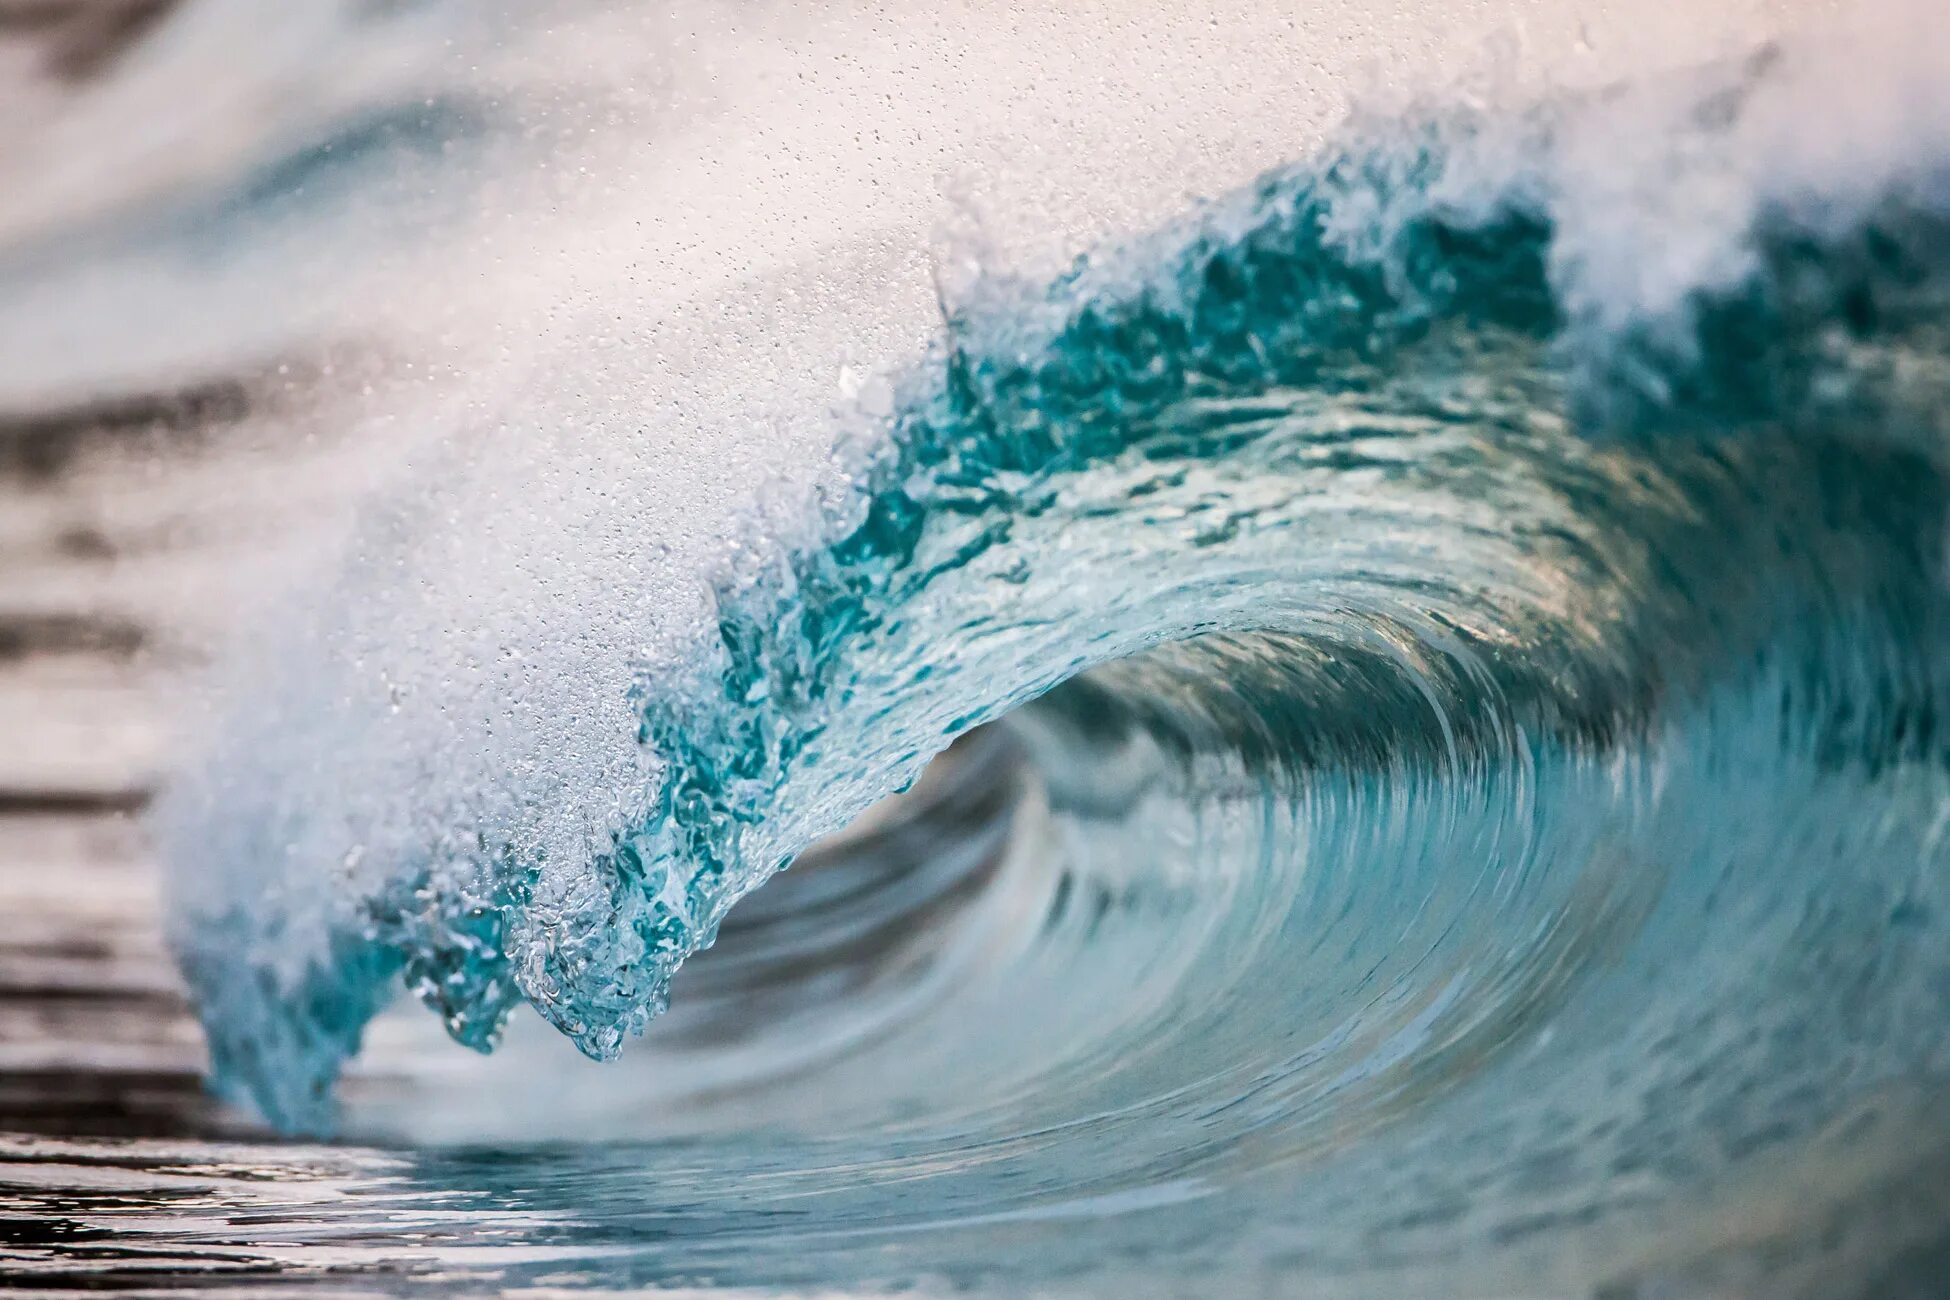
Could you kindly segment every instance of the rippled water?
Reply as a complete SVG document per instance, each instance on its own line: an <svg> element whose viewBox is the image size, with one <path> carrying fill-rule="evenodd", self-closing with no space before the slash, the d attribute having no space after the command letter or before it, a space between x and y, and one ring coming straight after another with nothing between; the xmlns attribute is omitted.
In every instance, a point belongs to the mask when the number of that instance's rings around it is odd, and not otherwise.
<svg viewBox="0 0 1950 1300"><path fill-rule="evenodd" d="M534 478L447 448L415 472L461 486L372 516L220 665L208 735L151 820L169 865L168 933L209 1040L214 1087L283 1131L375 1145L95 1148L21 1142L6 1153L38 1268L108 1241L166 1270L381 1271L436 1285L1087 1294L1937 1294L1950 1268L1941 1203L1950 1181L1950 741L1944 396L1950 393L1950 107L1928 47L1898 22L1884 44L1785 40L1682 72L1516 100L1458 94L1349 120L1303 156L1045 275L951 235L925 335L843 367L816 412L783 380L762 410L677 398L828 446L725 514L697 490L703 551L662 539L693 506L662 477L615 475L548 442ZM811 351L789 288L777 308L698 348L701 374L752 344ZM1881 84L1843 96L1835 72L1868 66Z"/></svg>

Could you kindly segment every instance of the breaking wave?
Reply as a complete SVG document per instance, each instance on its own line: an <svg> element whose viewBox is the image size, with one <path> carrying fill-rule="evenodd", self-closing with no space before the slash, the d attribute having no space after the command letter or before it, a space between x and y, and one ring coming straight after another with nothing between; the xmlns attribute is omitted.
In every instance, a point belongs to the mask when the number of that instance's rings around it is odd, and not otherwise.
<svg viewBox="0 0 1950 1300"><path fill-rule="evenodd" d="M1048 279L943 273L936 337L902 365L847 374L835 473L806 490L796 532L752 530L702 576L708 599L695 634L640 651L612 711L577 726L634 729L598 800L547 763L477 776L450 798L391 771L412 812L375 840L321 802L320 755L366 719L363 657L293 654L274 680L321 719L310 731L249 722L164 811L179 870L173 928L225 1088L294 1130L331 1125L335 1082L402 987L471 1048L509 1046L526 1082L355 1086L348 1122L411 1132L438 1103L588 1146L539 1154L523 1177L575 1204L588 1250L629 1243L617 1276L817 1285L926 1276L1007 1285L1170 1255L1188 1280L1235 1268L1343 1279L1426 1268L1595 1229L1606 1250L1525 1270L1637 1268L1630 1242L1739 1235L1686 1209L1817 1162L1836 1201L1857 1197L1832 1144L1861 1154L1895 1131L1937 1139L1950 1053L1950 766L1945 407L1950 348L1950 97L1898 78L1902 145L1879 110L1823 113L1824 59L1774 48L1655 88L1350 121L1331 148ZM599 1060L651 1031L633 1072L597 1077L549 1054L531 1011ZM381 570L417 536L402 526L358 563ZM612 496L614 528L651 524Z"/></svg>

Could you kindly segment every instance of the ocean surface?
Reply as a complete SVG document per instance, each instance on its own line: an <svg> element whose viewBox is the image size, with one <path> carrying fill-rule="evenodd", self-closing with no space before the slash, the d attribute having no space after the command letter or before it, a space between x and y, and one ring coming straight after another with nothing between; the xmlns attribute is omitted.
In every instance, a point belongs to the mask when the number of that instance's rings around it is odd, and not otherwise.
<svg viewBox="0 0 1950 1300"><path fill-rule="evenodd" d="M944 9L932 23L878 8L322 5L272 24L262 3L209 0L43 40L26 126L0 139L0 271L0 658L17 757L0 766L0 1289L1058 1296L1943 1296L1950 1284L1950 80L1950 22L1921 3L1604 10L1522 2L1463 13Z"/></svg>

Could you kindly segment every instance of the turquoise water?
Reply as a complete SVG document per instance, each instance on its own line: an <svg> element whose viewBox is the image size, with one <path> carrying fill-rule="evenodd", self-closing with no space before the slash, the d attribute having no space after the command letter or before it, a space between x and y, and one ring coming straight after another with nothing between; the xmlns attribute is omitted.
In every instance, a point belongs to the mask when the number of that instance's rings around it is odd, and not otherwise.
<svg viewBox="0 0 1950 1300"><path fill-rule="evenodd" d="M1118 1293L1507 1291L1714 1282L1728 1252L1764 1286L1931 1277L1942 1224L1886 1187L1936 1186L1950 1055L1950 866L1943 412L1950 163L1922 150L1885 182L1837 193L1756 186L1715 271L1655 295L1653 255L1704 220L1711 179L1750 172L1751 130L1779 75L1767 57L1701 75L1680 114L1697 166L1648 222L1636 280L1592 270L1588 203L1563 166L1589 102L1350 123L1333 146L1039 284L993 274L947 299L935 340L859 402L858 472L808 532L716 577L710 634L637 672L628 703L652 779L618 797L614 822L577 852L523 834L549 797L524 785L384 856L351 842L326 892L282 846L309 814L303 781L230 779L220 807L177 816L200 853L172 921L225 1093L300 1133L377 1120L333 1091L370 1021L406 990L476 1050L540 1019L602 1061L649 1028L640 1071L697 1081L682 1135L649 1139L584 1097L567 1063L548 1142L413 1156L418 1178L537 1218L529 1280ZM696 967L710 1010L662 1057L654 1017L682 1017L692 956L722 940ZM970 809L950 818L923 771L956 741ZM918 780L893 833L827 841Z"/></svg>

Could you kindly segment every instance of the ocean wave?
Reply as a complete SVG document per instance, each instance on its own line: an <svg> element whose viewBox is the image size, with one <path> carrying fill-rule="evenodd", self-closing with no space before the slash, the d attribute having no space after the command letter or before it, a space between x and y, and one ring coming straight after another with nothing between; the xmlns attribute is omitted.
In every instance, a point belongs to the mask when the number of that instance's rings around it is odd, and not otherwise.
<svg viewBox="0 0 1950 1300"><path fill-rule="evenodd" d="M848 377L841 478L809 491L799 540L744 546L712 574L703 635L641 654L625 697L637 759L577 834L544 830L565 793L547 778L488 782L372 844L310 808L301 762L282 784L248 772L278 736L243 727L216 778L164 810L184 861L173 929L224 1086L295 1130L329 1124L333 1083L402 983L464 1044L487 1051L528 1007L593 1058L610 1059L666 1009L693 956L710 1012L644 1068L692 1085L701 1128L788 1114L797 1136L680 1157L618 1148L628 1176L721 1217L684 1241L684 1267L777 1283L859 1275L830 1257L871 1241L885 1270L981 1279L1001 1268L976 1231L1027 1234L1052 1277L1084 1265L1062 1222L1126 1215L1121 1258L1212 1256L1212 1267L1414 1268L1481 1244L1672 1210L1945 1077L1946 905L1944 454L1950 104L1925 71L1880 88L1905 113L1901 150L1868 108L1813 122L1835 55L1781 46L1645 88L1351 121L1334 146L1047 280L943 275L937 336L909 363ZM791 1206L794 1256L755 1264L741 1246Z"/></svg>

